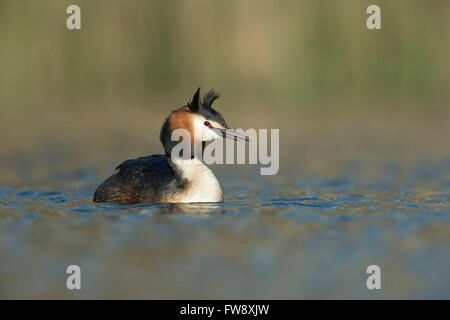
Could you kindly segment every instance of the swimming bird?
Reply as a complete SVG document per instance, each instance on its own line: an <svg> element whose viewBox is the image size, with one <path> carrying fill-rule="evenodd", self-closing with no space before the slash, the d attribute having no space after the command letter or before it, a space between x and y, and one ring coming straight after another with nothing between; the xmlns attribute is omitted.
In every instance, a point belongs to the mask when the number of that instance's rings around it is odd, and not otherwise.
<svg viewBox="0 0 450 320"><path fill-rule="evenodd" d="M198 88L191 101L182 107L172 111L163 123L160 133L160 139L166 154L157 154L124 161L116 168L117 172L104 181L96 190L93 198L93 202L110 202L126 204L153 202L176 203L211 202L223 202L222 190L219 182L213 173L204 163L195 151L190 156L173 156L172 151L180 141L172 141L172 133L178 129L188 130L192 145L200 145L203 150L207 141L222 138L228 138L248 142L248 138L229 129L222 115L211 106L220 95L212 89L200 100L200 88Z"/></svg>

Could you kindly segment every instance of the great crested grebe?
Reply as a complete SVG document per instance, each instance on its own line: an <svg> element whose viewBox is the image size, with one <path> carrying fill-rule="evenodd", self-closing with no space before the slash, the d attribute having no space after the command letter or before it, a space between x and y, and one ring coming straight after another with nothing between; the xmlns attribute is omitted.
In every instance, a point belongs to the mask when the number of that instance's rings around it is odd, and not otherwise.
<svg viewBox="0 0 450 320"><path fill-rule="evenodd" d="M223 197L221 187L217 179L210 169L197 157L195 152L190 157L172 157L172 150L180 141L172 141L172 133L178 129L185 129L190 135L192 143L204 147L205 142L220 138L229 138L248 142L248 138L229 129L221 114L212 108L212 104L220 95L213 90L209 91L200 102L200 87L194 95L192 101L186 105L172 112L164 122L160 132L160 139L165 151L165 155L158 154L125 161L117 167L119 171L108 178L95 190L93 202L112 202L126 204L149 202L187 203L198 202L223 202Z"/></svg>

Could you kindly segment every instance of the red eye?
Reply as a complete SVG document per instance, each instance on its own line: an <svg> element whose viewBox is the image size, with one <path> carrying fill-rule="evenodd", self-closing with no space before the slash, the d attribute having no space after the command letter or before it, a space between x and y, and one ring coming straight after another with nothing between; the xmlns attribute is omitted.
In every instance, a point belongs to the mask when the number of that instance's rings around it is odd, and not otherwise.
<svg viewBox="0 0 450 320"><path fill-rule="evenodd" d="M204 124L204 125L210 127L208 126L212 126L211 125L209 121L205 121Z"/></svg>

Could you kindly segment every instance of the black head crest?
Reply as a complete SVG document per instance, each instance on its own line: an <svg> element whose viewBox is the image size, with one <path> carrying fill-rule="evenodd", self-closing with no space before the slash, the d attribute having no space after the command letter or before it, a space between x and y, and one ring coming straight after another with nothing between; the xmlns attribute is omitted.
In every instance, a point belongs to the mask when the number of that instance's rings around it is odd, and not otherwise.
<svg viewBox="0 0 450 320"><path fill-rule="evenodd" d="M220 94L214 90L210 90L203 98L203 101L200 101L200 86L195 93L191 102L187 104L189 108L192 112L200 112L201 109L206 110L212 111L212 105L214 101L220 97Z"/></svg>
<svg viewBox="0 0 450 320"><path fill-rule="evenodd" d="M200 102L199 98L200 94L200 86L195 93L193 97L192 102L188 103L188 106L190 110L194 112L198 111L198 110L200 106Z"/></svg>
<svg viewBox="0 0 450 320"><path fill-rule="evenodd" d="M204 96L202 104L204 108L209 109L213 108L212 107L213 102L220 97L220 94L214 90L211 90Z"/></svg>

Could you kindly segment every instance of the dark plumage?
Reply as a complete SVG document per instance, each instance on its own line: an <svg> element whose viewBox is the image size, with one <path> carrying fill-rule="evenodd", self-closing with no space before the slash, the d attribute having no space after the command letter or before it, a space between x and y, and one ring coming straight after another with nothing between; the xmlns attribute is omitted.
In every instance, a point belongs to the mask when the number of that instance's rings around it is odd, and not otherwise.
<svg viewBox="0 0 450 320"><path fill-rule="evenodd" d="M165 155L150 155L152 156L142 157L125 161L117 167L119 171L103 182L95 191L93 201L98 202L135 203L146 202L170 202L173 196L185 188L187 181L182 179L180 174L174 170Z"/></svg>

